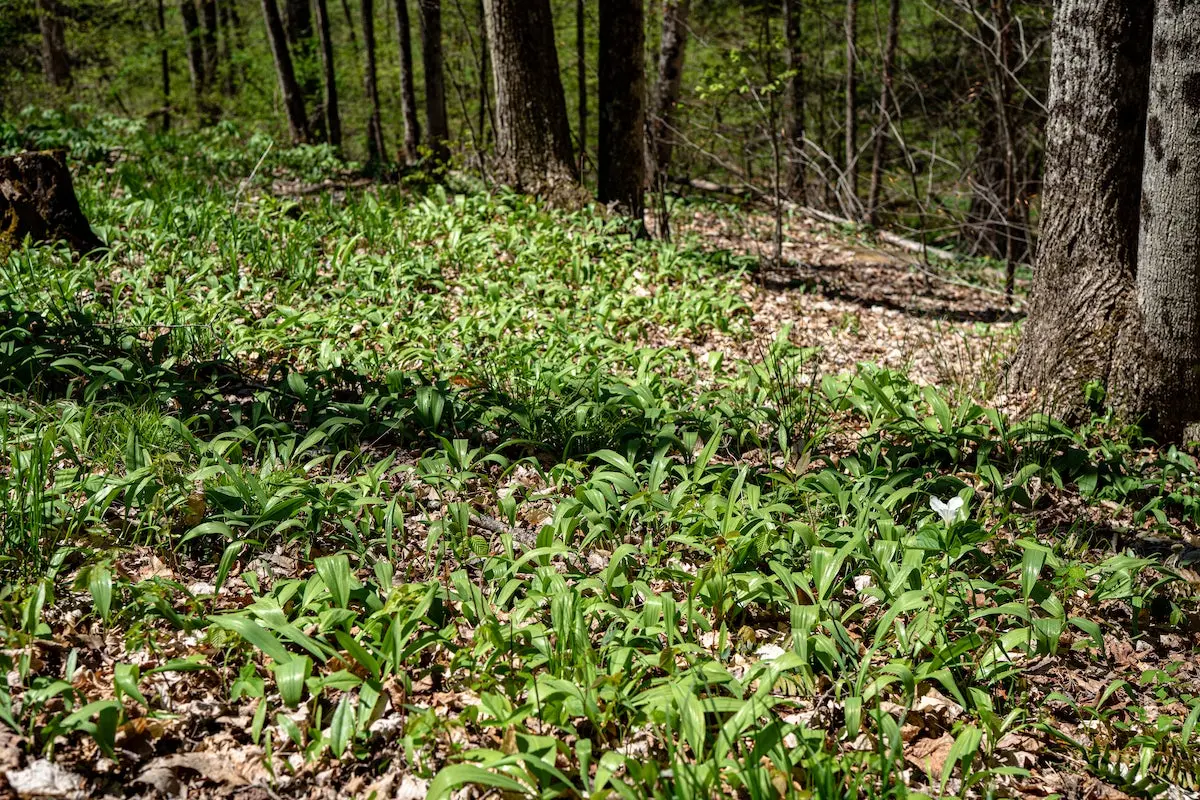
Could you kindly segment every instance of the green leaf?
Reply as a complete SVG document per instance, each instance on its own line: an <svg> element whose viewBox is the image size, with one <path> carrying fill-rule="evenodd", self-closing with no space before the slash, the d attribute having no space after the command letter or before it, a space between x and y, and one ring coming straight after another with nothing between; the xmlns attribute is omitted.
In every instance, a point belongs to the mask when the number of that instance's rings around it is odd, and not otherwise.
<svg viewBox="0 0 1200 800"><path fill-rule="evenodd" d="M241 615L232 614L212 618L212 624L218 627L235 633L279 664L289 660L293 657L275 636L251 619Z"/></svg>
<svg viewBox="0 0 1200 800"><path fill-rule="evenodd" d="M353 710L350 702L351 698L349 694L344 694L333 714L330 727L330 746L335 757L340 758L345 751L354 734L354 728L355 722Z"/></svg>
<svg viewBox="0 0 1200 800"><path fill-rule="evenodd" d="M315 566L318 574L330 592L336 607L344 609L348 607L350 593L354 583L348 558L345 554L337 554L316 559Z"/></svg>
<svg viewBox="0 0 1200 800"><path fill-rule="evenodd" d="M952 745L943 768L941 778L941 792L944 793L955 764L961 764L963 781L967 780L971 765L977 755L982 738L982 732L977 728L971 725L967 725L960 732Z"/></svg>
<svg viewBox="0 0 1200 800"><path fill-rule="evenodd" d="M297 656L289 660L275 664L274 670L277 686L282 700L289 708L295 708L302 701L307 681L312 672L313 661L307 656Z"/></svg>
<svg viewBox="0 0 1200 800"><path fill-rule="evenodd" d="M454 789L467 785L481 786L522 795L530 793L528 787L506 776L469 764L457 764L442 769L428 787L427 800L439 800L449 796Z"/></svg>
<svg viewBox="0 0 1200 800"><path fill-rule="evenodd" d="M94 607L104 622L108 623L111 614L112 592L112 573L105 565L97 565L91 569L88 584L88 588L93 600Z"/></svg>
<svg viewBox="0 0 1200 800"><path fill-rule="evenodd" d="M119 663L114 666L114 685L118 699L122 694L136 701L144 706L148 705L139 688L139 666L130 664Z"/></svg>

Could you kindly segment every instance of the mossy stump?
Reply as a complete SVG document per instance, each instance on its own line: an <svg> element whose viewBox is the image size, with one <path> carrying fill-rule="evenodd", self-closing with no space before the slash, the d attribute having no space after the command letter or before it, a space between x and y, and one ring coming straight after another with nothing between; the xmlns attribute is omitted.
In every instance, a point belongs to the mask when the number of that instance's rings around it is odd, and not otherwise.
<svg viewBox="0 0 1200 800"><path fill-rule="evenodd" d="M24 153L0 158L0 255L19 246L28 235L34 242L66 240L77 253L91 254L105 247L81 211L74 189L64 149Z"/></svg>

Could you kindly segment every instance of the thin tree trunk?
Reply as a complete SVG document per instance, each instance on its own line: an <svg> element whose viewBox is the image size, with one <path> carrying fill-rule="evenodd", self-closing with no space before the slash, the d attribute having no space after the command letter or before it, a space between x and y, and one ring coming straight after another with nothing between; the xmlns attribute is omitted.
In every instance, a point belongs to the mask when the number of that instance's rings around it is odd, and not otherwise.
<svg viewBox="0 0 1200 800"><path fill-rule="evenodd" d="M342 8L351 45L357 59L359 51L355 30L353 17L348 0L340 0L340 4Z"/></svg>
<svg viewBox="0 0 1200 800"><path fill-rule="evenodd" d="M171 125L171 96L169 63L166 43L165 0L157 0L157 17L158 33L161 45L160 57L161 80L163 97L162 118L162 131L165 133L169 132Z"/></svg>
<svg viewBox="0 0 1200 800"><path fill-rule="evenodd" d="M207 76L205 72L205 59L199 17L194 0L178 0L185 34L187 57L192 90L199 106L203 103L203 98L207 88Z"/></svg>
<svg viewBox="0 0 1200 800"><path fill-rule="evenodd" d="M72 79L62 19L62 8L58 0L38 0L37 6L42 48L42 64L44 77L50 85L59 88L65 88L70 86Z"/></svg>
<svg viewBox="0 0 1200 800"><path fill-rule="evenodd" d="M487 37L483 22L485 17L484 0L478 0L477 8L481 25L480 30L480 47L479 62L480 66L479 83L479 128L481 140L486 143L490 141L491 132L494 127L490 105L489 78L490 69L489 60L489 50ZM489 121L492 127L487 129L485 135L485 125Z"/></svg>
<svg viewBox="0 0 1200 800"><path fill-rule="evenodd" d="M1038 410L1064 416L1083 407L1082 388L1093 380L1109 387L1110 396L1118 399L1141 381L1134 370L1114 367L1114 363L1134 363L1124 355L1137 350L1138 334L1133 290L1137 249L1151 42L1151 4L1138 0L1061 0L1053 27L1046 172L1043 199L1043 231L1034 273L1033 296L1021 341L1008 375L1013 390L1036 391Z"/></svg>
<svg viewBox="0 0 1200 800"><path fill-rule="evenodd" d="M575 12L576 34L575 40L577 67L577 134L579 146L578 170L581 177L584 173L588 146L587 132L588 112L588 92L586 62L585 14L586 6L585 0L576 0Z"/></svg>
<svg viewBox="0 0 1200 800"><path fill-rule="evenodd" d="M407 0L395 0L400 57L401 108L404 126L404 145L405 157L410 163L419 157L418 149L421 138L421 130L417 112L414 83L410 22Z"/></svg>
<svg viewBox="0 0 1200 800"><path fill-rule="evenodd" d="M380 102L377 87L376 61L374 23L374 0L360 0L360 10L362 18L363 44L366 57L366 63L364 71L364 87L370 107L370 116L368 122L368 161L374 164L386 159L386 148L383 139Z"/></svg>
<svg viewBox="0 0 1200 800"><path fill-rule="evenodd" d="M674 111L680 95L688 31L689 0L667 0L664 5L656 81L649 107L648 166L651 184L657 188L663 186L668 176L674 140L672 131Z"/></svg>
<svg viewBox="0 0 1200 800"><path fill-rule="evenodd" d="M599 106L598 195L601 202L614 204L617 212L632 219L641 232L643 222L645 179L645 89L643 0L602 0L599 10Z"/></svg>
<svg viewBox="0 0 1200 800"><path fill-rule="evenodd" d="M341 122L338 101L333 50L330 29L330 23L326 0L315 0L314 6L323 74L323 116L329 144L336 148L341 149Z"/></svg>
<svg viewBox="0 0 1200 800"><path fill-rule="evenodd" d="M312 13L311 0L283 0L283 23L298 82L304 98L306 108L313 108L313 113L308 122L310 133L315 140L320 141L326 138L323 109L323 100L319 85Z"/></svg>
<svg viewBox="0 0 1200 800"><path fill-rule="evenodd" d="M888 27L882 63L878 121L874 135L874 148L867 206L869 223L875 226L878 222L878 209L881 186L885 148L891 120L890 107L893 85L894 62L898 39L900 16L900 0L890 0Z"/></svg>
<svg viewBox="0 0 1200 800"><path fill-rule="evenodd" d="M440 163L448 158L449 131L445 95L445 85L442 45L441 0L419 0L420 23L425 87L426 118L429 143L434 160Z"/></svg>
<svg viewBox="0 0 1200 800"><path fill-rule="evenodd" d="M286 36L275 0L262 0L263 13L275 65L278 82L287 115L290 134L293 142L309 142L309 134L303 94L297 82L286 40Z"/></svg>
<svg viewBox="0 0 1200 800"><path fill-rule="evenodd" d="M585 196L578 186L556 49L549 0L485 0L486 22L496 96L497 154L500 180L518 190L544 196L550 201L568 205L580 205Z"/></svg>
<svg viewBox="0 0 1200 800"><path fill-rule="evenodd" d="M1137 265L1137 304L1148 347L1136 355L1139 364L1149 362L1149 380L1131 411L1144 415L1162 438L1196 440L1200 423L1200 213L1200 75L1194 48L1200 37L1200 6L1195 3L1160 2L1155 4L1154 43L1151 67L1145 154L1141 199L1141 226Z"/></svg>
<svg viewBox="0 0 1200 800"><path fill-rule="evenodd" d="M789 72L787 100L787 128L786 137L788 153L790 194L798 203L807 204L804 137L805 129L804 78L801 30L801 0L783 0L786 68Z"/></svg>
<svg viewBox="0 0 1200 800"><path fill-rule="evenodd" d="M845 22L846 63L845 70L845 153L844 166L845 170L848 212L852 218L857 216L856 210L858 191L857 158L857 20L858 0L847 0Z"/></svg>

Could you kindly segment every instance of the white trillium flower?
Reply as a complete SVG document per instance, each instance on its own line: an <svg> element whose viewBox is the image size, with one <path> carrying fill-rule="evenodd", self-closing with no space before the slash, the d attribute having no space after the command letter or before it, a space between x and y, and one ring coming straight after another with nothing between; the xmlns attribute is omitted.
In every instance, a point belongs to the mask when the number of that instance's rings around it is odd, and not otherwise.
<svg viewBox="0 0 1200 800"><path fill-rule="evenodd" d="M930 497L930 507L934 511L942 518L945 523L950 524L956 520L964 504L963 498L954 495L945 502L936 497Z"/></svg>

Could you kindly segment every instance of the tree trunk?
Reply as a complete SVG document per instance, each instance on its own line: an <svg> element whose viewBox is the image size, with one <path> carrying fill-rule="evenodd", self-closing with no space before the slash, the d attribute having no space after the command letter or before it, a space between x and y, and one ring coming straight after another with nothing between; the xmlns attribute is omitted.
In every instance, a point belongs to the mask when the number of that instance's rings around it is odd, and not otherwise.
<svg viewBox="0 0 1200 800"><path fill-rule="evenodd" d="M333 50L330 29L330 23L326 0L315 0L315 12L323 75L323 116L329 144L336 148L341 149L341 122L338 101Z"/></svg>
<svg viewBox="0 0 1200 800"><path fill-rule="evenodd" d="M359 52L355 31L353 17L348 0L340 0L340 4L342 8L352 49L354 50L356 60Z"/></svg>
<svg viewBox="0 0 1200 800"><path fill-rule="evenodd" d="M485 0L485 19L495 86L498 171L500 180L518 190L543 196L549 200L567 205L580 205L585 197L577 184L564 96L560 78L549 0Z"/></svg>
<svg viewBox="0 0 1200 800"><path fill-rule="evenodd" d="M786 134L786 145L788 149L789 176L788 181L791 195L796 202L807 204L804 137L805 133L804 77L802 51L801 0L783 0L782 10L784 22L786 68L790 76L787 81Z"/></svg>
<svg viewBox="0 0 1200 800"><path fill-rule="evenodd" d="M62 18L62 8L57 0L38 0L37 5L39 26L41 34L43 74L47 82L54 87L63 88L69 87L71 83L71 73Z"/></svg>
<svg viewBox="0 0 1200 800"><path fill-rule="evenodd" d="M633 220L641 231L644 209L645 169L645 89L643 0L602 0L599 10L599 100L598 197L602 203L613 204L618 213Z"/></svg>
<svg viewBox="0 0 1200 800"><path fill-rule="evenodd" d="M303 94L296 80L283 26L275 0L262 0L263 13L275 65L278 82L287 115L292 142L309 142L309 134Z"/></svg>
<svg viewBox="0 0 1200 800"><path fill-rule="evenodd" d="M374 25L374 0L361 0L360 5L362 20L363 38L366 61L364 72L364 87L370 106L370 114L367 133L368 161L374 164L386 159L386 148L383 139L380 102L377 88L376 59Z"/></svg>
<svg viewBox="0 0 1200 800"><path fill-rule="evenodd" d="M165 10L165 0L157 0L157 29L161 47L160 56L161 81L163 98L162 117L162 131L165 133L169 132L171 124L171 95L169 62L166 35Z"/></svg>
<svg viewBox="0 0 1200 800"><path fill-rule="evenodd" d="M1137 247L1151 36L1151 5L1143 0L1061 0L1053 27L1046 173L1043 198L1043 229L1034 276L1033 295L1022 338L1008 375L1012 389L1035 391L1038 410L1065 416L1082 407L1084 385L1095 380L1109 387L1110 398L1141 382L1133 370L1113 365L1136 364L1138 331L1133 290Z"/></svg>
<svg viewBox="0 0 1200 800"><path fill-rule="evenodd" d="M223 95L230 97L234 95L236 90L234 62L235 53L240 49L235 43L235 31L234 14L230 0L224 0L217 5L218 15L218 24L220 35L219 60L222 64L221 71L221 90Z"/></svg>
<svg viewBox="0 0 1200 800"><path fill-rule="evenodd" d="M577 67L576 71L577 83L577 135L579 148L578 161L579 176L585 175L585 164L588 148L587 130L588 126L588 93L587 72L585 15L586 5L585 0L576 0L575 12L576 34L575 40Z"/></svg>
<svg viewBox="0 0 1200 800"><path fill-rule="evenodd" d="M852 218L857 216L858 179L857 173L857 20L858 0L847 0L845 20L846 63L845 68L845 167L847 210Z"/></svg>
<svg viewBox="0 0 1200 800"><path fill-rule="evenodd" d="M480 64L479 84L478 88L479 94L478 126L481 138L485 143L490 141L491 132L494 128L490 106L489 77L490 72L488 43L486 33L483 29L483 21L485 17L484 0L478 0L478 12L481 25L479 64ZM492 128L488 129L485 136L485 129L488 122L492 122Z"/></svg>
<svg viewBox="0 0 1200 800"><path fill-rule="evenodd" d="M104 243L95 235L80 208L74 190L65 150L55 150L0 157L0 250L7 251L17 248L28 235L33 241L65 240L78 252L85 254L104 247Z"/></svg>
<svg viewBox="0 0 1200 800"><path fill-rule="evenodd" d="M1200 194L1200 72L1194 47L1200 38L1200 4L1159 1L1155 13L1141 204L1141 226L1137 262L1137 302L1147 346L1135 355L1136 362L1149 370L1149 381L1132 400L1131 413L1145 416L1151 427L1164 438L1198 438L1200 418Z"/></svg>
<svg viewBox="0 0 1200 800"><path fill-rule="evenodd" d="M900 0L890 0L888 27L883 57L878 121L874 135L874 147L867 208L869 224L874 225L878 224L878 206L881 187L885 145L889 132L891 116L889 109L892 97L894 64L898 38L900 15Z"/></svg>
<svg viewBox="0 0 1200 800"><path fill-rule="evenodd" d="M203 62L203 68L206 89L216 80L218 68L218 17L216 0L198 0L199 11L201 55Z"/></svg>
<svg viewBox="0 0 1200 800"><path fill-rule="evenodd" d="M194 0L179 0L179 6L185 34L187 58L192 90L198 106L203 105L204 97L207 87L208 77L205 72L205 60L202 35L199 18Z"/></svg>
<svg viewBox="0 0 1200 800"><path fill-rule="evenodd" d="M689 0L668 0L664 3L660 46L657 69L657 75L649 110L648 162L647 166L651 183L658 190L664 185L668 177L673 145L673 116L680 94L687 38L687 24L689 9Z"/></svg>
<svg viewBox="0 0 1200 800"><path fill-rule="evenodd" d="M297 81L302 91L306 108L315 109L308 121L310 133L316 141L325 140L323 104L318 78L316 51L314 44L314 28L310 0L283 0L283 20L286 37L293 60Z"/></svg>
<svg viewBox="0 0 1200 800"><path fill-rule="evenodd" d="M446 106L442 43L441 0L419 0L420 23L425 87L426 121L430 147L435 161L441 163L448 158L449 131Z"/></svg>
<svg viewBox="0 0 1200 800"><path fill-rule="evenodd" d="M395 0L400 57L401 107L404 125L404 145L405 157L410 163L419 157L418 149L421 137L421 131L417 111L414 83L410 23L407 0Z"/></svg>

